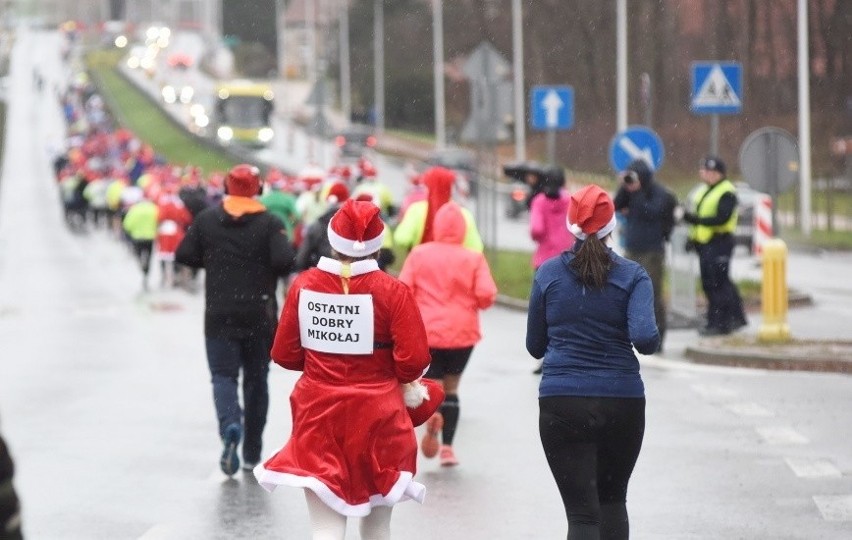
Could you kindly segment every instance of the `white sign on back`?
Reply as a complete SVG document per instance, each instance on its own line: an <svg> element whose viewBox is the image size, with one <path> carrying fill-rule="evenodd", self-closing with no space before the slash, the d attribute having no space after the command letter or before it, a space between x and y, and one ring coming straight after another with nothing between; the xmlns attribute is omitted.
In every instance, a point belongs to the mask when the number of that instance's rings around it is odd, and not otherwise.
<svg viewBox="0 0 852 540"><path fill-rule="evenodd" d="M374 316L372 294L329 294L302 289L300 293L299 308L300 340L304 348L323 352L345 354L372 354L374 341Z"/></svg>

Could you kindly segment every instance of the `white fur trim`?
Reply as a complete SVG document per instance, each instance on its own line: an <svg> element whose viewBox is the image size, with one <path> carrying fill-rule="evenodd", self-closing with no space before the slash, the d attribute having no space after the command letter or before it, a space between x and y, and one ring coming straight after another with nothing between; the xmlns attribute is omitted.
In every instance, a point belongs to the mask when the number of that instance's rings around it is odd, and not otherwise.
<svg viewBox="0 0 852 540"><path fill-rule="evenodd" d="M404 389L403 394L406 407L414 409L421 405L424 400L428 402L429 398L428 389L418 381L412 381L414 382L403 384Z"/></svg>
<svg viewBox="0 0 852 540"><path fill-rule="evenodd" d="M567 225L568 229L574 236L580 240L585 240L587 236L578 225L574 224L567 220Z"/></svg>
<svg viewBox="0 0 852 540"><path fill-rule="evenodd" d="M608 223L595 234L600 240L609 234L615 229L617 222L614 212L613 215Z"/></svg>
<svg viewBox="0 0 852 540"><path fill-rule="evenodd" d="M252 471L258 482L266 490L271 492L281 485L310 489L327 505L340 514L351 517L362 517L368 515L373 507L380 506L392 506L397 503L409 500L414 500L422 504L425 497L426 487L413 479L413 472L400 471L400 476L387 494L374 494L370 496L368 502L354 505L349 504L339 497L317 478L309 476L301 476L267 470L262 462Z"/></svg>
<svg viewBox="0 0 852 540"><path fill-rule="evenodd" d="M355 276L379 270L377 261L373 259L355 261L350 264L350 276ZM342 275L342 268L343 264L340 261L326 257L321 257L317 264L317 268L326 272L337 275Z"/></svg>
<svg viewBox="0 0 852 540"><path fill-rule="evenodd" d="M331 227L331 221L327 228L328 239L331 246L337 252L350 257L362 257L376 252L382 247L385 231L383 230L376 238L360 241L345 238L337 234Z"/></svg>
<svg viewBox="0 0 852 540"><path fill-rule="evenodd" d="M601 239L605 237L615 229L617 222L615 214L613 215L608 223L594 234L597 238ZM568 229L578 240L585 240L588 236L581 228L579 225L571 223L570 221L566 220Z"/></svg>

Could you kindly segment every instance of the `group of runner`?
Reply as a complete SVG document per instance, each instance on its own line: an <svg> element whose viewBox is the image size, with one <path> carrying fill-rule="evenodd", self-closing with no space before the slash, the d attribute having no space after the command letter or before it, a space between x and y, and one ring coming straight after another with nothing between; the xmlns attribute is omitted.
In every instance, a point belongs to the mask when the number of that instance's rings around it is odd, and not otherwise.
<svg viewBox="0 0 852 540"><path fill-rule="evenodd" d="M167 163L152 147L126 128L116 126L93 84L84 78L76 78L61 97L67 130L63 148L58 153L53 164L66 221L73 232L83 232L94 229L108 230L117 238L127 241L138 259L143 278L142 285L147 291L151 262L160 264L161 287L179 286L195 289L194 273L174 265L174 253L194 217L206 208L216 204L226 195L225 178L228 171L212 171L206 174L198 167ZM297 259L297 270L301 271L316 263L320 256L329 254L325 234L325 226L336 208L347 198L370 201L377 205L385 222L392 225L398 222L411 202L425 199L425 189L418 174L411 170L408 195L400 202L395 201L391 191L379 180L376 166L365 156L356 162L336 165L327 170L311 164L292 176L274 167L268 168L263 175L263 188L260 201L283 222L289 238L295 247L302 247ZM392 262L392 235L387 235L382 267ZM319 243L310 232L313 223L320 237Z"/></svg>

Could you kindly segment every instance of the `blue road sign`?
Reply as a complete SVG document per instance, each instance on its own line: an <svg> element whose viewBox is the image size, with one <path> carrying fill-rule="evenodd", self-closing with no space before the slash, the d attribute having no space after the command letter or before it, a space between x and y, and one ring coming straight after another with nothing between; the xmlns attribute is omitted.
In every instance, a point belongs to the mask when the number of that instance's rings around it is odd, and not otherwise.
<svg viewBox="0 0 852 540"><path fill-rule="evenodd" d="M742 67L740 63L732 62L694 62L692 68L691 111L696 114L736 114L742 111Z"/></svg>
<svg viewBox="0 0 852 540"><path fill-rule="evenodd" d="M531 110L530 115L533 129L542 130L567 130L572 128L574 123L574 91L572 86L534 86L531 93Z"/></svg>
<svg viewBox="0 0 852 540"><path fill-rule="evenodd" d="M648 163L652 170L658 170L663 163L664 153L664 147L661 139L654 131L645 126L630 126L622 132L616 134L611 141L609 157L611 166L616 173L623 171L633 160L642 159Z"/></svg>

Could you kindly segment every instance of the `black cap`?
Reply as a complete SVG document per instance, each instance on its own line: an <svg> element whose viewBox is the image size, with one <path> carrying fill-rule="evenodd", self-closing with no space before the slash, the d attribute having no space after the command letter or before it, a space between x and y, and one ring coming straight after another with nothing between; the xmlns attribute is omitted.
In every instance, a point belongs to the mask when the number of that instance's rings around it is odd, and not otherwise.
<svg viewBox="0 0 852 540"><path fill-rule="evenodd" d="M715 156L708 156L702 159L700 167L705 170L719 172L723 177L726 176L726 166L724 162L719 158Z"/></svg>

